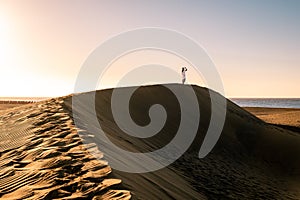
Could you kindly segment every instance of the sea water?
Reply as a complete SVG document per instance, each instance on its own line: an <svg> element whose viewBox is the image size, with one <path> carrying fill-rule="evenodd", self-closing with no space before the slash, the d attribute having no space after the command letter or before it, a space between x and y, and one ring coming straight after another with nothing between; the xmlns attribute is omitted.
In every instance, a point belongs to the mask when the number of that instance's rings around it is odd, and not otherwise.
<svg viewBox="0 0 300 200"><path fill-rule="evenodd" d="M300 98L231 98L233 99L229 99L241 107L261 107L280 108L300 108Z"/></svg>

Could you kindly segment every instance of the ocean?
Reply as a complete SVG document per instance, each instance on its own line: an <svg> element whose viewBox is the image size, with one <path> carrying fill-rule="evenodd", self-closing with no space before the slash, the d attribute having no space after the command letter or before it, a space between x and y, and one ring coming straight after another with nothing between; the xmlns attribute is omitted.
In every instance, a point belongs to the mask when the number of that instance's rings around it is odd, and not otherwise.
<svg viewBox="0 0 300 200"><path fill-rule="evenodd" d="M300 108L300 98L231 98L230 100L242 107L260 107L279 108Z"/></svg>

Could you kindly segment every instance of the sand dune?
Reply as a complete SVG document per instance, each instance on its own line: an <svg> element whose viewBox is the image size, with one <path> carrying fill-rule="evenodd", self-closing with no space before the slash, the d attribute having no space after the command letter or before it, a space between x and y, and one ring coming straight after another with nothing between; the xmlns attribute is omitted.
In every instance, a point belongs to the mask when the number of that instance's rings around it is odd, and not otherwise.
<svg viewBox="0 0 300 200"><path fill-rule="evenodd" d="M300 134L292 131L268 124L229 101L225 125L221 137L212 152L203 159L198 159L198 153L207 129L211 114L208 90L204 88L193 86L197 96L201 112L201 118L197 135L193 143L185 154L168 167L154 172L134 174L113 170L105 160L120 159L115 155L101 155L101 144L98 148L92 142L97 136L97 130L85 134L88 138L80 138L77 131L86 131L84 126L90 118L88 105L81 105L86 111L86 117L82 119L82 126L75 128L72 118L72 96L49 100L2 111L0 119L0 198L5 199L139 199L300 199ZM117 127L112 116L110 101L112 90L102 90L96 92L96 108L99 122L107 135L115 144L127 150L140 152L151 151L162 147L172 140L180 122L180 109L174 96L162 85L142 87L135 92L130 105L132 117L139 124L146 124L150 121L146 114L148 107L155 103L160 103L166 108L168 119L163 129L155 136L144 139L136 138L125 134ZM83 145L82 140L91 141L89 145ZM186 86L178 85L179 89L185 90ZM125 91L129 88L121 88Z"/></svg>
<svg viewBox="0 0 300 200"><path fill-rule="evenodd" d="M2 111L0 119L0 152L1 156L0 161L0 199L80 199L85 198L92 199L130 199L130 192L126 190L122 190L120 186L121 180L110 177L111 169L106 161L96 159L87 151L86 146L83 146L71 119L69 115L64 111L62 98L48 101L37 103L8 110Z"/></svg>

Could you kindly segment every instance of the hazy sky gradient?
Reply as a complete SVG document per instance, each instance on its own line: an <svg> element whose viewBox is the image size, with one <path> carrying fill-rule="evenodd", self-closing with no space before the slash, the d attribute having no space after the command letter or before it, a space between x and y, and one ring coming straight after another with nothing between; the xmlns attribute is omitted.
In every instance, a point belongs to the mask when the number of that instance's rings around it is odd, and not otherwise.
<svg viewBox="0 0 300 200"><path fill-rule="evenodd" d="M203 46L215 63L223 80L226 96L231 97L300 97L300 38L300 0L264 0L234 1L230 0L192 1L161 1L157 0L151 1L142 0L118 1L109 0L105 1L83 1L50 0L32 1L0 0L0 96L55 96L66 95L73 92L74 83L79 69L91 51L104 41L114 35L131 29L143 27L158 27L176 30L189 36Z"/></svg>

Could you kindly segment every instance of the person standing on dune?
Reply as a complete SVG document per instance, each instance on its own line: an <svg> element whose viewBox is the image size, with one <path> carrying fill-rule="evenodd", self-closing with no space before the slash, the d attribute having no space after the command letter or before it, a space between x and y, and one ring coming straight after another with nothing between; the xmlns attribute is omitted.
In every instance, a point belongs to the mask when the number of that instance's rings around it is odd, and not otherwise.
<svg viewBox="0 0 300 200"><path fill-rule="evenodd" d="M187 69L186 67L182 67L182 84L184 84L186 80L186 73L184 73L188 70Z"/></svg>

